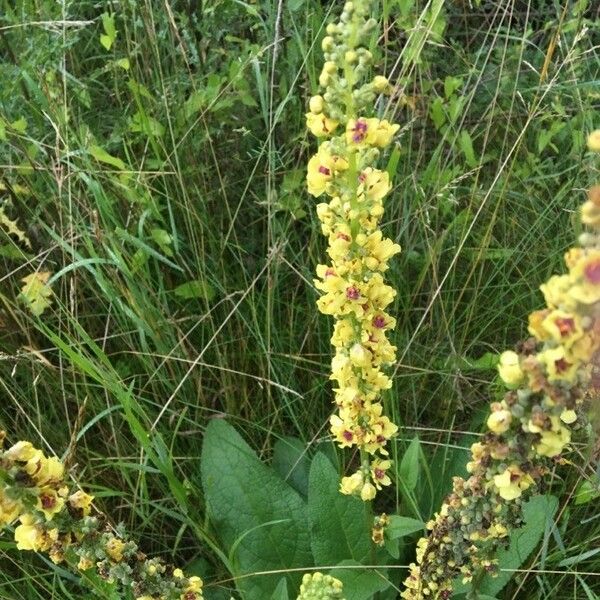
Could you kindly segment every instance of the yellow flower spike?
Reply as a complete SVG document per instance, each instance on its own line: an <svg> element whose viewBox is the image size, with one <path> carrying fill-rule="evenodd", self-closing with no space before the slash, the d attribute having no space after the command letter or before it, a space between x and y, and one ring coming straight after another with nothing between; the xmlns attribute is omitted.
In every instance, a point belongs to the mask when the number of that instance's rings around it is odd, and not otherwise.
<svg viewBox="0 0 600 600"><path fill-rule="evenodd" d="M336 382L335 399L339 412L330 419L331 434L341 447L357 447L360 451L362 470L342 479L341 492L359 496L366 501L371 500L381 486L387 484L387 474L375 480L371 466L382 463L388 469L386 444L398 429L382 412L380 393L391 386L391 381L382 369L395 361L395 348L387 339L386 334L395 324L395 320L383 311L394 300L395 290L386 284L381 274L387 270L389 260L400 251L400 246L382 235L378 224L384 212L383 200L392 188L388 173L377 169L376 162L382 148L390 144L400 126L372 117L374 92L388 91L391 87L384 77L378 76L361 86L361 80L372 57L366 46L372 30L372 20L368 19L368 3L363 0L345 3L343 15L339 23L329 25L322 46L327 55L320 78L320 84L325 90L311 99L307 127L319 137L331 136L329 140L321 142L317 154L308 161L307 186L311 196L329 196L329 205L319 204L317 211L323 233L328 236L330 265L318 265L315 286L322 294L316 304L322 313L334 316L336 320L331 341L336 350L330 378Z"/></svg>

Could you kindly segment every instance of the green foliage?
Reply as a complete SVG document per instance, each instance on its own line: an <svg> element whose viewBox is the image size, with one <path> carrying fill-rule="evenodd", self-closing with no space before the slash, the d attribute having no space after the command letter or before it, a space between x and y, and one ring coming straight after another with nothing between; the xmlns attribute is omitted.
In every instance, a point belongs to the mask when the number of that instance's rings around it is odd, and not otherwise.
<svg viewBox="0 0 600 600"><path fill-rule="evenodd" d="M316 565L333 565L345 560L351 559L361 564L371 556L371 549L369 513L366 504L357 498L339 494L339 475L325 456L319 452L312 460L309 479L308 509L311 537L311 546Z"/></svg>
<svg viewBox="0 0 600 600"><path fill-rule="evenodd" d="M204 427L214 415L226 414L261 456L273 453L273 477L309 516L309 474L314 447L333 450L322 429L330 413L331 390L325 375L330 354L329 323L314 310L313 271L324 255L312 204L302 191L308 149L303 120L307 99L316 88L323 25L336 5L315 0L284 2L278 31L276 2L200 1L162 3L25 0L0 0L0 199L4 213L0 227L1 297L0 426L17 439L41 439L58 452L79 440L73 454L82 483L91 485L100 505L115 522L125 521L145 552L193 564L202 556L208 600L227 600L237 594L226 556L234 542L253 526L246 524L225 543L211 518L205 527L206 496L196 479ZM503 3L403 0L380 2L385 34L373 46L379 64L402 91L385 107L403 127L388 166L396 184L385 227L404 250L388 275L399 293L394 307L399 364L388 406L404 429L390 453L407 478L375 508L397 518L427 521L466 462L467 449L481 428L477 416L494 378L493 356L526 335L525 316L540 304L539 284L561 268L561 255L572 239L571 222L585 187L599 175L583 153L584 132L598 125L598 20L592 2L555 3L518 2L507 12ZM542 573L517 575L519 597L591 598L600 593L598 578L573 572L600 573L600 556L584 554L598 542L597 483L559 466L552 493L573 498L545 541ZM86 598L76 578L36 557L16 553L11 545L0 548L0 595L9 598ZM52 284L52 304L37 318L19 298L22 277L34 271L57 273L69 269ZM291 526L265 509L233 555L238 559L245 542ZM414 532L398 538L398 564L414 561ZM265 577L273 594L283 575L249 577L255 587ZM239 453L262 473L246 447L236 443ZM286 592L293 599L298 579L291 574ZM387 576L396 583L404 573L389 568ZM560 566L560 562L580 556L581 563ZM360 572L340 569L340 580ZM516 587L495 592L509 599ZM334 471L348 471L338 457ZM390 587L375 599L395 596Z"/></svg>
<svg viewBox="0 0 600 600"><path fill-rule="evenodd" d="M213 419L205 432L202 455L202 482L212 527L227 550L234 574L238 576L249 575L256 572L312 566L306 504L293 488L280 479L271 469L261 463L252 450L227 422ZM279 583L279 576L257 576L238 580L238 588L249 598L265 598L273 594ZM299 589L301 573L290 573L287 577L291 589Z"/></svg>

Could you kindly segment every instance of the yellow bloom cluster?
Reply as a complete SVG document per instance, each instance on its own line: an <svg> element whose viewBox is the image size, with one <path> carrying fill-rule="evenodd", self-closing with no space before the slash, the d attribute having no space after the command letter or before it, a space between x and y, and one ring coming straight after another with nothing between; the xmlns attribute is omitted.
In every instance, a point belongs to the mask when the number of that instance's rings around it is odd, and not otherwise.
<svg viewBox="0 0 600 600"><path fill-rule="evenodd" d="M202 600L202 580L197 577L185 577L181 569L173 569L158 559L147 559L137 548L136 544L126 540L120 526L111 531L100 515L92 516L93 496L74 488L65 479L65 467L57 457L47 457L29 442L21 441L4 450L5 433L0 431L0 530L14 525L14 537L18 550L46 553L55 564L65 562L81 571L95 569L101 578L119 585L121 590L136 589L136 600Z"/></svg>
<svg viewBox="0 0 600 600"><path fill-rule="evenodd" d="M299 595L297 600L344 600L343 591L343 585L341 581L329 575L324 575L318 571L312 574L305 574L303 577Z"/></svg>
<svg viewBox="0 0 600 600"><path fill-rule="evenodd" d="M547 306L529 316L529 332L532 337L520 345L518 351L507 351L501 355L498 367L499 376L509 390L501 401L492 403L485 436L471 447L472 456L467 468L471 475L467 481L455 477L453 491L428 526L431 535L419 541L416 562L411 567L402 597L408 600L451 597L451 580L459 574L468 582L476 572L494 571L494 555L501 540L521 522L522 496L533 491L547 470L548 459L560 457L571 441L571 425L584 418L585 390L590 384L592 362L600 351L600 208L600 187L593 187L582 209L582 222L593 229L580 237L581 246L569 250L565 256L567 274L552 276L541 288Z"/></svg>
<svg viewBox="0 0 600 600"><path fill-rule="evenodd" d="M308 163L307 184L309 193L316 197L326 194L330 202L317 205L317 213L329 242L329 263L318 266L315 284L322 294L318 302L319 311L336 319L331 341L336 350L332 363L331 379L336 382L335 399L338 411L331 419L331 432L341 447L359 447L362 463L355 473L342 479L341 491L346 494L356 494L366 501L374 499L378 489L392 482L387 474L391 465L385 445L398 429L383 413L380 393L392 386L384 368L395 361L395 348L387 339L386 332L395 326L395 319L385 311L394 299L395 291L385 283L383 275L391 258L400 251L400 246L383 236L378 226L384 211L383 202L391 187L388 173L374 167L382 149L390 145L399 127L383 119L363 115L372 109L376 94L387 91L389 84L384 77L378 76L359 86L373 57L362 44L374 27L374 21L368 18L369 1L357 0L346 3L339 23L329 25L322 45L325 55L325 63L319 81L325 92L311 99L307 122L308 129L322 140L317 152Z"/></svg>

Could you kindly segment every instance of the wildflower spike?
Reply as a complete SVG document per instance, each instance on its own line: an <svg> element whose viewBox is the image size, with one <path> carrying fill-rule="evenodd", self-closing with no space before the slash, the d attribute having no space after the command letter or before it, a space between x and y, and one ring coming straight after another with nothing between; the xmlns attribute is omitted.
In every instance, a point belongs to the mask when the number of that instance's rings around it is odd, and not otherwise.
<svg viewBox="0 0 600 600"><path fill-rule="evenodd" d="M508 390L501 401L492 403L485 436L471 447L471 460L466 466L471 476L466 480L456 476L452 490L428 526L430 534L419 541L415 563L411 567L401 596L406 600L443 599L451 597L451 581L459 575L467 582L485 571L493 574L496 569L495 555L498 549L508 538L510 531L521 524L523 499L533 494L552 463L550 459L558 460L571 441L572 425L585 420L586 389L591 385L592 372L589 367L597 361L600 350L600 220L597 216L600 194L597 187L592 187L582 208L582 220L591 230L580 237L580 246L569 250L565 256L568 273L552 276L541 288L547 308L533 312L529 318L529 332L532 337L520 345L517 352L507 351L501 355L498 369L500 378Z"/></svg>
<svg viewBox="0 0 600 600"><path fill-rule="evenodd" d="M101 578L114 584L124 595L133 589L136 600L202 600L202 580L198 577L186 577L180 569L174 569L157 558L148 558L140 552L134 542L127 540L122 527L110 528L103 516L92 511L93 496L75 488L66 481L64 464L55 457L47 457L29 442L21 441L3 450L5 434L0 431L0 530L15 524L14 537L18 550L45 553L56 564L65 562L83 572L94 569Z"/></svg>
<svg viewBox="0 0 600 600"><path fill-rule="evenodd" d="M346 494L354 494L366 501L373 499L380 488L392 483L387 473L391 465L385 445L398 429L383 413L380 392L391 387L391 381L383 370L395 360L395 349L386 338L386 332L395 326L395 319L386 312L397 292L384 282L383 273L388 269L388 261L400 251L400 246L383 236L378 226L384 211L383 201L391 188L388 173L377 169L376 164L382 149L390 145L399 126L371 116L376 95L390 90L388 80L380 75L364 82L373 57L364 44L377 23L369 16L370 0L346 2L339 22L328 25L327 34L322 43L325 61L319 80L323 93L310 98L310 111L306 116L308 129L321 140L318 151L308 162L307 184L309 193L316 197L327 195L330 200L317 206L317 213L329 242L329 264L318 265L315 285L322 292L317 306L322 313L334 316L336 320L331 341L336 350L332 363L331 379L336 382L335 399L338 411L331 419L331 432L341 447L360 448L361 464L358 471L342 480L340 490Z"/></svg>

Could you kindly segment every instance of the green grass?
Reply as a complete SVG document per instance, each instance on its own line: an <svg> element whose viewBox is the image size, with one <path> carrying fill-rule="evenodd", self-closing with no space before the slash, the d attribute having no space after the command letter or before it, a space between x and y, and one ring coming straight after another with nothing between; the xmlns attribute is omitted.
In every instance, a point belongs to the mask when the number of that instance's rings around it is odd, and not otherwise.
<svg viewBox="0 0 600 600"><path fill-rule="evenodd" d="M0 202L30 237L31 250L0 232L0 358L0 424L13 439L28 438L60 455L71 447L78 481L91 489L113 521L124 521L143 549L182 564L195 563L207 576L207 584L229 578L210 542L214 535L205 519L199 480L199 457L204 427L211 417L226 415L266 460L281 435L299 436L309 452L326 436L331 396L327 378L331 322L316 312L312 275L325 253L312 203L303 188L303 170L314 145L304 132L303 115L308 97L315 91L320 61L319 42L328 13L340 3L215 0L204 2L0 0L0 118L9 125L24 116L27 128L7 128L6 140L0 140ZM472 6L459 0L433 3L382 0L383 35L378 41L378 61L401 90L383 109L402 125L394 192L387 204L384 231L404 248L388 274L398 291L394 340L400 351L394 388L386 402L395 420L405 426L393 451L398 458L416 431L435 457L461 443L457 431L477 429L495 372L486 356L510 347L526 334L526 315L542 303L538 287L551 273L562 271L562 254L574 240L575 213L598 169L584 151L585 133L598 125L598 16L593 2L503 0ZM597 598L600 594L600 554L584 557L600 540L600 519L593 502L577 507L568 498L595 465L586 453L572 458L583 470L558 469L554 489L562 499L557 522L530 568L503 592L503 598ZM19 554L8 543L0 548L0 598L86 598L75 579L37 557ZM17 299L21 278L35 270L55 273L53 307L37 321ZM117 35L110 52L100 45L102 12L114 10ZM125 164L96 160L89 149L97 145ZM193 280L198 297L184 298L174 290ZM389 495L380 508L393 512L397 499ZM154 460L163 443L167 460ZM116 62L128 58L129 71Z"/></svg>

